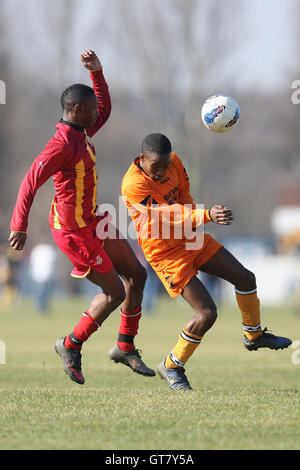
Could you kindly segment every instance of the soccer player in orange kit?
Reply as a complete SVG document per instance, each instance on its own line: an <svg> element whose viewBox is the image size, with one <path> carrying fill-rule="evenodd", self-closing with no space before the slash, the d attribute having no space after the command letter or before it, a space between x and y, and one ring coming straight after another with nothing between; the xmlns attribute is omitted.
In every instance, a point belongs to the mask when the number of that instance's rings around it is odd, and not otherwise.
<svg viewBox="0 0 300 470"><path fill-rule="evenodd" d="M111 112L111 99L100 61L94 51L88 50L81 54L81 60L84 67L90 72L93 88L83 84L74 84L67 88L60 97L63 110L63 117L57 125L57 131L29 169L20 187L11 222L10 245L16 250L22 250L26 241L29 212L37 191L52 175L56 192L49 215L49 222L55 243L68 257L74 266L71 275L77 278L85 278L102 288L102 292L95 296L90 305L70 334L57 340L55 344L55 349L62 361L66 374L74 381L80 384L85 382L81 367L81 349L83 344L116 308L121 304L121 319L119 333L115 347L109 353L110 358L116 362L120 362L130 367L133 371L146 376L154 376L155 372L144 364L138 351L134 345L134 338L138 330L146 272L135 256L127 241L119 236L117 229L115 238L103 237L103 241L98 237L97 228L100 221L106 221L106 215L97 214L96 194L98 178L96 168L95 148L91 138L106 122Z"/></svg>
<svg viewBox="0 0 300 470"><path fill-rule="evenodd" d="M243 340L244 346L249 350L256 350L260 348L283 349L292 344L290 339L273 335L261 329L260 306L257 291L255 275L247 269L222 245L209 235L196 230L211 222L223 225L230 225L233 219L232 211L227 207L218 204L209 209L197 208L190 193L189 179L180 158L173 152L169 138L156 132L145 137L142 146L142 153L134 160L123 179L121 191L137 231L138 240L147 260L155 271L171 297L181 295L193 309L194 315L185 325L174 348L159 365L158 372L162 379L166 380L172 390L186 389L190 391L191 387L185 373L184 366L199 345L204 335L213 325L217 317L216 305L205 287L196 275L199 270L227 281L234 285L237 302L241 312L244 333Z"/></svg>

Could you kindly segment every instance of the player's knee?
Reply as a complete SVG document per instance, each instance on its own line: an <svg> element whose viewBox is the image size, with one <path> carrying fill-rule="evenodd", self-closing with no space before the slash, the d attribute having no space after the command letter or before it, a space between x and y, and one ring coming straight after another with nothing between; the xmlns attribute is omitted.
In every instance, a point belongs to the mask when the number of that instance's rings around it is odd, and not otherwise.
<svg viewBox="0 0 300 470"><path fill-rule="evenodd" d="M205 321L206 326L211 327L215 322L217 318L217 309L215 305L211 306L211 307L204 309Z"/></svg>
<svg viewBox="0 0 300 470"><path fill-rule="evenodd" d="M202 308L200 312L196 312L196 320L200 327L207 329L211 328L212 326L215 322L217 318L217 309L215 304L212 304L212 305Z"/></svg>
<svg viewBox="0 0 300 470"><path fill-rule="evenodd" d="M247 269L245 269L240 273L240 277L238 282L235 287L239 290L247 292L248 291L254 290L256 287L256 279L255 274L251 271Z"/></svg>
<svg viewBox="0 0 300 470"><path fill-rule="evenodd" d="M147 272L145 268L141 265L134 271L134 272L131 276L126 279L127 285L132 289L138 292L142 292L144 288L146 282L147 276Z"/></svg>
<svg viewBox="0 0 300 470"><path fill-rule="evenodd" d="M147 279L147 273L146 269L142 266L140 266L137 275L138 273L138 284L140 289L144 289L145 284Z"/></svg>
<svg viewBox="0 0 300 470"><path fill-rule="evenodd" d="M122 285L120 284L118 288L108 295L107 296L107 301L110 306L115 309L116 308L120 305L121 305L124 300L125 300L126 294L123 284Z"/></svg>

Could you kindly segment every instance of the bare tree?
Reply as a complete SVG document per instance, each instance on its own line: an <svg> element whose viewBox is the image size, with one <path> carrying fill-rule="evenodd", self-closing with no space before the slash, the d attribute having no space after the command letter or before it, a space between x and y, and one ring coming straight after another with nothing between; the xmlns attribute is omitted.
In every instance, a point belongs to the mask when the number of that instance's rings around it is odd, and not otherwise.
<svg viewBox="0 0 300 470"><path fill-rule="evenodd" d="M152 122L153 130L160 130L168 134L179 151L187 155L192 172L196 168L198 175L194 182L198 189L200 184L199 151L200 147L199 142L200 115L202 102L206 97L205 92L209 87L209 82L215 67L229 61L233 50L231 33L237 19L237 2L218 2L191 0L166 0L162 2L158 0L147 1L143 0L116 0L110 3L110 8L114 10L114 22L103 25L104 34L110 38L111 49L117 51L118 69L117 79L120 86L127 87L126 92L144 103L143 113L148 116L148 122ZM234 31L237 37L238 26Z"/></svg>
<svg viewBox="0 0 300 470"><path fill-rule="evenodd" d="M220 0L84 0L54 0L48 3L37 0L0 0L1 8L0 29L2 54L0 79L6 74L8 100L5 106L5 123L1 122L0 136L2 140L1 155L2 166L0 191L2 204L2 221L7 227L19 184L31 162L54 132L56 123L60 116L59 94L64 88L74 81L89 81L78 59L82 48L93 48L100 56L111 92L113 105L109 122L95 139L99 177L99 202L110 202L117 205L122 177L132 159L140 149L140 142L146 133L158 131L170 136L175 151L184 159L191 179L193 194L196 200L205 204L224 202L241 214L247 207L254 214L259 199L259 210L254 221L243 216L233 228L241 232L254 233L258 227L266 233L269 229L266 214L271 206L274 193L272 185L281 168L290 171L290 154L297 163L299 144L297 125L300 105L293 105L290 100L290 81L287 85L286 101L281 97L265 97L252 90L247 95L241 91L235 96L236 89L229 79L234 75L233 55L245 52L237 45L246 43L244 11L247 1L229 0L225 3ZM216 135L201 125L200 111L203 101L214 92L226 92L236 97L240 105L242 118L237 130L224 136ZM53 195L52 182L39 195L39 203L33 206L31 227L37 231L45 228L49 203ZM300 79L295 71L294 79Z"/></svg>
<svg viewBox="0 0 300 470"><path fill-rule="evenodd" d="M46 2L32 0L25 3L14 0L8 1L3 0L5 4L5 11L6 22L9 27L6 32L7 43L16 45L10 49L10 55L15 61L20 63L23 79L33 78L32 73L38 79L43 87L48 87L56 91L58 86L69 77L74 63L73 58L74 51L72 45L76 33L77 17L81 8L79 0L69 0Z"/></svg>
<svg viewBox="0 0 300 470"><path fill-rule="evenodd" d="M0 105L0 160L1 164L0 181L0 231L2 235L0 238L0 243L6 240L6 236L7 228L6 224L7 216L7 207L10 195L8 190L9 186L7 177L10 173L10 163L7 157L9 142L9 131L8 124L11 107L8 66L9 61L7 44L7 27L4 15L0 15L0 80L4 83L5 89L5 95L3 101ZM4 6L2 1L1 7Z"/></svg>
<svg viewBox="0 0 300 470"><path fill-rule="evenodd" d="M4 206L6 226L5 231L9 230L8 226L20 182L34 159L43 148L55 130L56 123L60 116L59 95L70 82L76 63L73 59L75 53L71 46L76 32L76 19L81 8L78 0L69 0L48 2L30 1L25 3L13 0L1 0L2 4L0 32L3 37L1 59L6 61L5 68L7 79L8 101L5 107L5 123L1 123L0 131L4 132L7 145L3 156L3 146L1 151L4 162L2 166L0 192ZM50 201L53 197L53 186L50 181L39 195L39 204L34 202L30 226L34 237L43 231L47 232L47 225L39 223L47 221Z"/></svg>

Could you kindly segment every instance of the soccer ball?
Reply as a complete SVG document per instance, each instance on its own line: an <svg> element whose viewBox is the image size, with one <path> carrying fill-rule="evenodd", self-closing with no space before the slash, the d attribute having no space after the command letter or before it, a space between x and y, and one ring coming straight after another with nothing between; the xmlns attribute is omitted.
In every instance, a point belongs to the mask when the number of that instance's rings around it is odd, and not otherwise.
<svg viewBox="0 0 300 470"><path fill-rule="evenodd" d="M240 110L238 105L235 99L230 96L223 94L216 94L205 101L202 107L201 115L204 125L209 129L215 132L221 133L225 133L234 128L237 124L239 120L240 114Z"/></svg>

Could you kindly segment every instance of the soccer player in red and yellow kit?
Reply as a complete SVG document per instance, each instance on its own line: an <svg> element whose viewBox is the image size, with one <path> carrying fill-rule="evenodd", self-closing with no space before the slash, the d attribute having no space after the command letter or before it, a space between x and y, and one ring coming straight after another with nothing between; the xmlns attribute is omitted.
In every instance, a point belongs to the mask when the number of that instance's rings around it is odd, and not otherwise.
<svg viewBox="0 0 300 470"><path fill-rule="evenodd" d="M20 187L11 223L10 245L16 250L22 250L26 241L29 212L37 191L52 175L56 192L51 206L49 221L55 243L68 257L74 266L71 275L78 278L86 278L102 288L102 292L95 296L90 305L70 334L56 341L55 349L61 358L65 371L71 379L82 385L85 380L81 368L81 345L90 337L117 306L121 305L121 321L117 343L109 355L116 362L122 362L134 371L143 375L154 376L155 372L144 364L134 345L134 337L137 333L141 312L141 305L146 275L145 270L136 258L127 241L121 238L117 230L116 238L103 237L99 238L98 225L100 221L106 223L106 215L97 214L96 194L98 178L96 170L96 160L95 149L91 137L102 127L109 117L111 110L111 99L100 61L94 51L88 50L81 54L82 65L89 71L93 84L93 88L83 84L74 84L67 88L60 97L64 115L57 125L57 131L29 169Z"/></svg>
<svg viewBox="0 0 300 470"><path fill-rule="evenodd" d="M205 287L196 275L199 270L226 280L235 286L236 299L241 312L244 333L243 340L244 345L249 351L264 347L272 349L284 349L292 343L290 339L273 335L261 329L259 300L257 296L255 275L247 269L223 246L208 234L203 233L199 228L210 222L228 226L233 219L232 211L225 206L215 205L210 209L198 208L191 195L188 176L180 159L172 150L170 141L166 136L156 133L145 137L142 146L142 152L131 165L122 181L122 194L136 228L139 243L143 250L146 258L156 272L171 297L181 295L193 309L194 315L186 324L180 333L178 341L171 352L161 363L158 368L159 375L167 381L171 389L192 389L185 374L184 365L199 345L204 335L213 325L217 317L216 305Z"/></svg>

